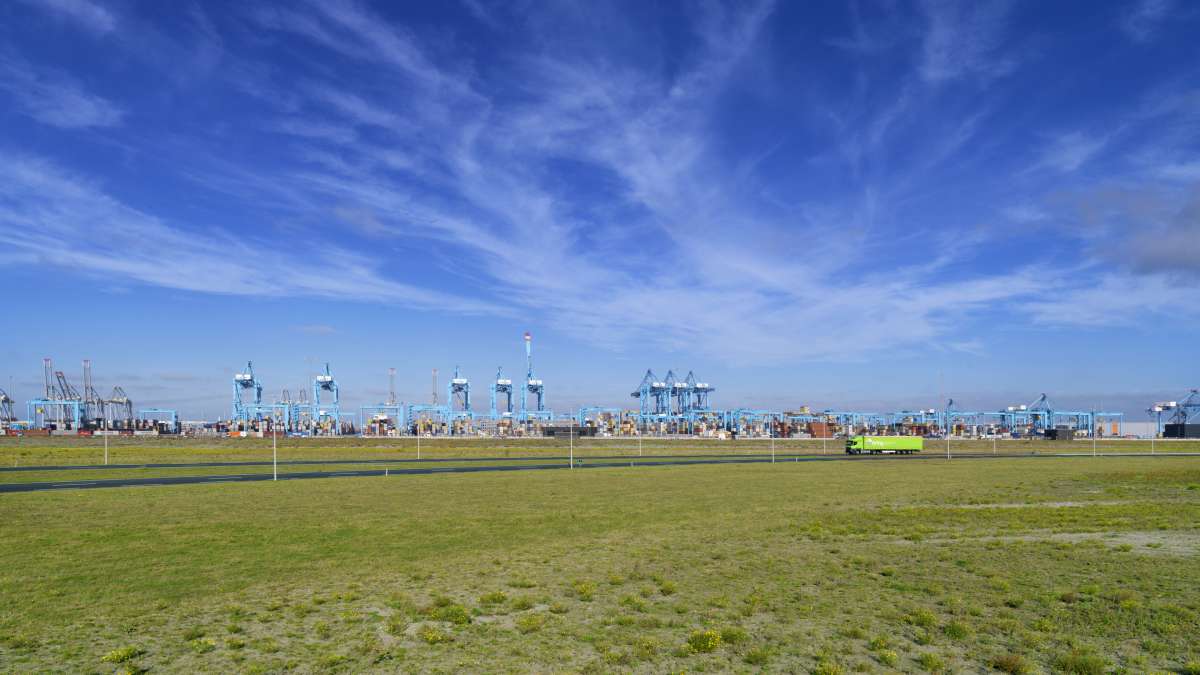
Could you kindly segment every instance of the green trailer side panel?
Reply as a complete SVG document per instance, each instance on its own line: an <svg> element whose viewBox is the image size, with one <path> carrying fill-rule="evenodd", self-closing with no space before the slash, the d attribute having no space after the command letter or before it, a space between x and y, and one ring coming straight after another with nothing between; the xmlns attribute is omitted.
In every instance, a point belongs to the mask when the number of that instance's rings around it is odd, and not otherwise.
<svg viewBox="0 0 1200 675"><path fill-rule="evenodd" d="M924 438L913 436L862 436L855 439L861 439L861 445L855 444L860 448L867 451L889 450L898 451L922 451Z"/></svg>

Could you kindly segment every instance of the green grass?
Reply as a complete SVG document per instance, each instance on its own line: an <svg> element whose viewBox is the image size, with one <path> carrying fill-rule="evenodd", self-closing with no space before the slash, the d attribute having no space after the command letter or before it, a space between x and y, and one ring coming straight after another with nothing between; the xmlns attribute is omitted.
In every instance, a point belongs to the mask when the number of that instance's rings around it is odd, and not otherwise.
<svg viewBox="0 0 1200 675"><path fill-rule="evenodd" d="M272 438L187 438L162 436L158 437L109 437L109 463L154 463L270 460L272 447ZM416 459L417 441L413 438L281 438L277 439L281 459ZM87 464L102 464L105 442L99 437L0 437L0 466ZM568 454L562 440L537 438L421 438L422 458L547 456ZM646 435L639 446L643 454L665 455L684 454L757 454L770 452L769 439L741 439L735 442L710 439L664 439ZM1016 455L1092 452L1088 440L1063 443L1009 439L994 443L989 440L952 440L952 453ZM639 444L637 437L576 438L576 455L583 457L602 455L638 456ZM775 439L776 452L813 455L843 453L843 441L836 439ZM1105 440L1098 442L1098 452L1151 454L1151 444L1145 441ZM1156 453L1200 452L1200 441L1158 441L1153 448ZM925 454L945 454L945 441L927 440Z"/></svg>
<svg viewBox="0 0 1200 675"><path fill-rule="evenodd" d="M799 672L918 671L1183 671L1196 660L1192 639L1200 630L1200 490L1200 459L1087 458L1034 460L798 463L363 478L0 495L0 671L148 669L167 672L325 670L722 671L760 668Z"/></svg>

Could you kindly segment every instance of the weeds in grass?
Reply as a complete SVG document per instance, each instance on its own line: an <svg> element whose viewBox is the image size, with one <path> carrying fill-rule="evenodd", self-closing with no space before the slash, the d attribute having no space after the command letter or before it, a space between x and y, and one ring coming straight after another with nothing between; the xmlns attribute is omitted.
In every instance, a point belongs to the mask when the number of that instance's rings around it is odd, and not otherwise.
<svg viewBox="0 0 1200 675"><path fill-rule="evenodd" d="M720 635L722 642L732 645L737 645L745 643L749 640L749 635L746 630L738 626L730 626L720 629Z"/></svg>
<svg viewBox="0 0 1200 675"><path fill-rule="evenodd" d="M944 671L946 667L945 661L939 656L931 652L923 652L917 658L917 663L925 670L929 672L939 673Z"/></svg>
<svg viewBox="0 0 1200 675"><path fill-rule="evenodd" d="M389 608L408 615L414 615L417 611L417 604L408 596L401 593L391 593L385 603Z"/></svg>
<svg viewBox="0 0 1200 675"><path fill-rule="evenodd" d="M227 638L225 642L226 649L235 650L239 650L243 649L246 645L245 641L239 638Z"/></svg>
<svg viewBox="0 0 1200 675"><path fill-rule="evenodd" d="M191 641L205 636L206 632L202 627L194 626L185 631L183 634L184 641Z"/></svg>
<svg viewBox="0 0 1200 675"><path fill-rule="evenodd" d="M855 626L842 629L839 633L844 637L850 639L866 639L866 634L861 627Z"/></svg>
<svg viewBox="0 0 1200 675"><path fill-rule="evenodd" d="M640 660L651 660L656 656L661 646L659 642L651 638L645 637L640 637L635 640L633 647L633 654Z"/></svg>
<svg viewBox="0 0 1200 675"><path fill-rule="evenodd" d="M763 666L767 665L770 659L770 651L764 647L754 647L747 651L743 658L744 662L750 665L759 666Z"/></svg>
<svg viewBox="0 0 1200 675"><path fill-rule="evenodd" d="M625 595L619 601L619 605L640 613L645 613L647 610L647 605L645 601L638 597L631 595Z"/></svg>
<svg viewBox="0 0 1200 675"><path fill-rule="evenodd" d="M1074 650L1071 652L1059 655L1054 661L1054 667L1062 672L1074 675L1103 675L1107 669L1107 662L1103 657L1081 650Z"/></svg>
<svg viewBox="0 0 1200 675"><path fill-rule="evenodd" d="M573 583L571 588L576 598L585 602L589 602L594 599L596 588L594 583L584 580L578 580Z"/></svg>
<svg viewBox="0 0 1200 675"><path fill-rule="evenodd" d="M1026 675L1033 672L1033 664L1019 654L1009 653L994 657L989 661L989 665L994 669L1012 675Z"/></svg>
<svg viewBox="0 0 1200 675"><path fill-rule="evenodd" d="M883 665L890 667L895 667L899 661L899 656L894 650L888 649L881 649L876 654L877 660Z"/></svg>
<svg viewBox="0 0 1200 675"><path fill-rule="evenodd" d="M313 627L313 632L319 639L326 640L332 636L332 630L329 624L324 621L318 621Z"/></svg>
<svg viewBox="0 0 1200 675"><path fill-rule="evenodd" d="M509 581L508 584L511 588L524 589L534 588L536 584L528 579L520 578L514 578Z"/></svg>
<svg viewBox="0 0 1200 675"><path fill-rule="evenodd" d="M813 675L843 675L846 671L842 666L835 662L827 660L821 660L813 670Z"/></svg>
<svg viewBox="0 0 1200 675"><path fill-rule="evenodd" d="M502 591L494 591L481 595L478 602L482 605L492 605L503 604L507 599L507 594Z"/></svg>
<svg viewBox="0 0 1200 675"><path fill-rule="evenodd" d="M922 608L918 608L909 613L907 617L908 622L916 626L927 628L934 626L936 623L936 617L932 612L927 609Z"/></svg>
<svg viewBox="0 0 1200 675"><path fill-rule="evenodd" d="M329 670L335 669L349 661L349 656L339 653L327 653L318 657L317 662L318 667Z"/></svg>
<svg viewBox="0 0 1200 675"><path fill-rule="evenodd" d="M216 641L211 638L201 636L188 641L188 644L192 651L196 653L206 653L215 650L216 646Z"/></svg>
<svg viewBox="0 0 1200 675"><path fill-rule="evenodd" d="M1200 675L1200 660L1191 660L1186 663L1180 671L1185 675ZM1193 489L1190 486L1189 489Z"/></svg>
<svg viewBox="0 0 1200 675"><path fill-rule="evenodd" d="M932 634L927 630L922 629L914 632L913 640L916 644L924 646L931 644L933 641Z"/></svg>
<svg viewBox="0 0 1200 675"><path fill-rule="evenodd" d="M451 636L447 633L434 626L427 625L421 628L418 632L418 637L428 644L432 645L444 643L451 641Z"/></svg>
<svg viewBox="0 0 1200 675"><path fill-rule="evenodd" d="M533 598L526 596L522 596L513 599L511 605L511 606L514 611L525 611L534 607L535 605Z"/></svg>
<svg viewBox="0 0 1200 675"><path fill-rule="evenodd" d="M267 637L265 638L260 638L253 641L250 644L252 648L260 652L269 654L278 652L280 648L279 644L272 638Z"/></svg>
<svg viewBox="0 0 1200 675"><path fill-rule="evenodd" d="M38 640L29 636L21 634L7 635L0 639L0 643L9 649L20 650L28 650L37 648L40 645Z"/></svg>
<svg viewBox="0 0 1200 675"><path fill-rule="evenodd" d="M549 611L554 614L564 614L568 612L568 607L564 603L560 602L555 602L549 606Z"/></svg>
<svg viewBox="0 0 1200 675"><path fill-rule="evenodd" d="M133 646L128 646L115 649L102 656L101 661L108 663L121 664L126 663L146 653L139 647Z"/></svg>
<svg viewBox="0 0 1200 675"><path fill-rule="evenodd" d="M891 646L891 640L886 636L881 635L873 638L868 644L868 649L872 651L877 651L886 649Z"/></svg>
<svg viewBox="0 0 1200 675"><path fill-rule="evenodd" d="M625 584L625 579L622 575L614 574L608 577L608 583L613 586L619 586Z"/></svg>
<svg viewBox="0 0 1200 675"><path fill-rule="evenodd" d="M963 640L970 636L971 632L970 628L964 623L957 621L952 621L944 626L943 631L946 636L954 640Z"/></svg>
<svg viewBox="0 0 1200 675"><path fill-rule="evenodd" d="M433 619L439 621L443 621L458 625L465 625L471 623L471 617L469 611L461 605L457 604L446 604L439 606L435 606L429 609L427 613Z"/></svg>
<svg viewBox="0 0 1200 675"><path fill-rule="evenodd" d="M385 631L392 636L402 636L408 628L408 622L404 616L394 614L386 618L385 625Z"/></svg>
<svg viewBox="0 0 1200 675"><path fill-rule="evenodd" d="M676 584L668 579L659 583L659 592L665 596L670 596L675 594L678 590Z"/></svg>
<svg viewBox="0 0 1200 675"><path fill-rule="evenodd" d="M523 615L516 619L515 626L520 633L526 634L538 631L545 625L547 619L546 615L539 613L531 613Z"/></svg>
<svg viewBox="0 0 1200 675"><path fill-rule="evenodd" d="M721 646L722 642L721 634L716 630L709 629L705 630L696 630L691 632L686 641L688 649L693 653L707 653L712 652Z"/></svg>

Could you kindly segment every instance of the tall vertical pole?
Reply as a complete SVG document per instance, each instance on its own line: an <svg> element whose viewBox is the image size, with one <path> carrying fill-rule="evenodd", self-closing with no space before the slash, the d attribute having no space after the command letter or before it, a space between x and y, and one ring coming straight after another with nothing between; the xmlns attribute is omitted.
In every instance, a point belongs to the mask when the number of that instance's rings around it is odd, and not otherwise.
<svg viewBox="0 0 1200 675"><path fill-rule="evenodd" d="M272 418L273 460L273 480L277 481L278 476L277 465L277 436L278 414L277 412Z"/></svg>
<svg viewBox="0 0 1200 675"><path fill-rule="evenodd" d="M416 429L417 441L417 460L421 460L421 445L420 447L421 440L420 425L419 420Z"/></svg>
<svg viewBox="0 0 1200 675"><path fill-rule="evenodd" d="M570 468L573 469L574 467L573 454L573 427L574 417L572 416L569 421L569 456Z"/></svg>
<svg viewBox="0 0 1200 675"><path fill-rule="evenodd" d="M771 463L774 464L775 462L775 443L774 436L775 426L773 421L769 421L770 429L770 436L771 458Z"/></svg>
<svg viewBox="0 0 1200 675"><path fill-rule="evenodd" d="M1095 410L1094 408L1090 419L1093 450L1093 458L1097 455L1097 420Z"/></svg>
<svg viewBox="0 0 1200 675"><path fill-rule="evenodd" d="M104 415L105 428L104 441L104 464L107 465L109 464L108 435L108 419L107 415Z"/></svg>

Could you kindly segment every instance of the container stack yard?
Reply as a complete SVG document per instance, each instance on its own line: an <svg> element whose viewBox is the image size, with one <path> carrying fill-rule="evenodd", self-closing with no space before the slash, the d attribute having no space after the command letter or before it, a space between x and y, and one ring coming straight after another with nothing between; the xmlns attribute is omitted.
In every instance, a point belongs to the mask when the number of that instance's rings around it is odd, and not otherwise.
<svg viewBox="0 0 1200 675"><path fill-rule="evenodd" d="M388 398L353 412L343 410L341 390L329 364L294 394L285 388L273 402L264 397L265 386L250 361L233 376L229 419L181 422L176 409L157 407L138 408L119 384L105 397L94 381L91 360L83 360L81 390L47 357L42 363L42 395L27 401L25 419L17 418L18 405L10 394L0 389L0 428L9 434L71 435L209 433L241 438L277 434L300 437L370 436L375 437L538 437L566 435L600 437L685 437L715 439L760 438L835 438L860 434L952 438L1041 438L1051 440L1125 437L1125 414L1117 411L1062 409L1044 393L1028 403L1010 405L998 410L965 410L950 398L943 406L892 411L820 409L799 406L786 410L714 406L715 387L689 371L682 378L671 368L661 378L648 369L631 394L634 406L587 406L556 412L548 406L546 383L534 371L531 334L523 334L526 365L524 380L513 380L499 366L488 384L488 406L483 409L472 395L472 379L456 366L444 389L439 388L435 368L429 403L405 403L396 398L396 368L388 368ZM1200 438L1200 392L1194 389L1178 400L1155 403L1147 409L1153 436L1160 438Z"/></svg>

